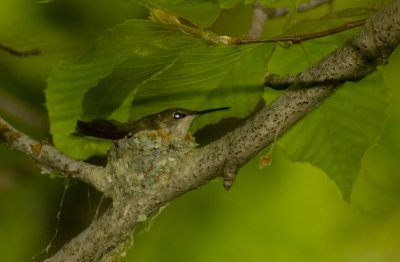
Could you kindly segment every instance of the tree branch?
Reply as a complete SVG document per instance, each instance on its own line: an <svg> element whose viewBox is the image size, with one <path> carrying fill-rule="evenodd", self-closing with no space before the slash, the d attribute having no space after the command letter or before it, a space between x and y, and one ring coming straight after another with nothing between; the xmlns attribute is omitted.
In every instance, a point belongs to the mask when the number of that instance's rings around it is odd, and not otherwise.
<svg viewBox="0 0 400 262"><path fill-rule="evenodd" d="M267 74L265 80L265 85L278 90L286 89L294 85L298 88L322 85L338 85L348 81L356 82L362 79L374 71L378 65L384 65L388 63L388 58L393 49L393 45L396 46L399 37L396 35L398 28L398 21L393 20L393 27L389 24L385 22L386 18L380 15L382 11L371 19L369 19L363 30L363 34L360 33L358 37L353 38L331 55L316 65L296 75L282 76L274 74ZM392 9L388 10L385 8L387 15L391 15L398 11L398 1L394 1L392 5ZM335 70L326 71L321 74L321 68L334 68Z"/></svg>
<svg viewBox="0 0 400 262"><path fill-rule="evenodd" d="M223 175L225 180L224 184L227 189L232 185L237 170L303 117L318 106L323 100L334 92L341 83L321 85L305 89L295 88L288 90L270 106L261 110L243 125L216 141L202 148L196 149L193 142L159 133L155 131L138 133L131 138L121 139L110 148L108 165L104 168L88 167L92 172L79 169L80 163L69 159L49 146L44 146L37 155L33 149L36 142L19 133L2 121L0 127L0 141L31 156L40 163L62 173L87 172L85 177L75 174L78 179L91 181L92 176L105 177L97 187L107 192L113 200L113 206L97 219L84 231L68 243L57 253L46 261L114 261L118 258L128 243L129 237L138 223L144 221L160 208L174 199L205 184L216 177ZM400 0L396 0L369 19L363 29L335 52L318 64L304 71L304 77L319 80L328 77L352 74L357 80L369 74L379 65L385 64L389 55L400 42ZM68 168L57 166L60 158L67 163ZM104 189L109 182L113 186Z"/></svg>
<svg viewBox="0 0 400 262"><path fill-rule="evenodd" d="M267 74L265 80L265 85L277 89L285 89L295 85L297 88L321 85L338 85L348 81L359 81L374 71L378 65L384 65L388 63L388 58L390 54L397 45L400 37L396 35L398 28L398 21L392 19L393 25L385 22L393 17L384 18L381 14L384 10L387 15L392 15L398 11L398 1L394 1L390 10L386 8L367 22L362 32L348 41L334 53L323 60L318 64L313 66L297 75L291 76L280 76L273 74ZM321 73L321 68L327 68Z"/></svg>
<svg viewBox="0 0 400 262"><path fill-rule="evenodd" d="M5 144L11 148L22 152L33 159L45 174L56 173L62 176L77 179L91 185L101 192L107 193L110 187L110 186L105 177L100 175L104 172L101 167L90 165L81 161L74 160L61 153L47 142L40 142L33 139L15 129L2 118L0 116L0 144Z"/></svg>

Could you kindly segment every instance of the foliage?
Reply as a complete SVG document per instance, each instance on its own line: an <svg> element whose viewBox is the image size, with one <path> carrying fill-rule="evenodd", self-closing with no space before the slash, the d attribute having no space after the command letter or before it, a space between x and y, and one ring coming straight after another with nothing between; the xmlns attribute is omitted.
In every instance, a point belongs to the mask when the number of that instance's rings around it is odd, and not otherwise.
<svg viewBox="0 0 400 262"><path fill-rule="evenodd" d="M327 99L327 101L287 133L279 143L284 149L292 160L297 161L308 162L325 171L331 179L335 181L344 198L349 202L352 189L361 168L361 159L368 148L375 144L383 130L384 123L387 118L388 90L380 74L376 74L364 79L360 84L347 83L332 97Z"/></svg>
<svg viewBox="0 0 400 262"><path fill-rule="evenodd" d="M58 148L76 158L86 158L94 154L104 154L109 144L98 141L89 141L71 136L75 126L76 119L111 118L123 121L134 119L172 107L198 109L229 106L233 109L196 121L195 129L217 121L224 117L244 117L252 111L262 96L262 85L267 63L269 64L269 72L284 74L297 72L321 59L343 42L350 33L305 43L302 48L273 48L274 44L228 45L211 41L201 28L210 26L215 19L213 11L221 11L216 2L145 1L153 13L152 20L129 20L106 31L97 41L94 47L74 64L63 64L54 69L49 79L46 95L53 137ZM336 182L344 197L348 200L360 169L360 162L364 153L377 139L382 131L387 108L386 90L383 85L372 85L366 80L356 84L355 88L346 88L336 94L318 110L286 136L280 144L294 161L307 161L322 169ZM285 29L282 34L289 35L298 32L302 34L331 29L343 22L360 20L372 14L370 9L352 9L334 13L319 19L300 20ZM181 16L200 27L182 25L178 20ZM370 99L378 95L382 98L370 104ZM161 14L158 8L167 8ZM359 123L355 129L354 122ZM293 67L294 56L296 63Z"/></svg>
<svg viewBox="0 0 400 262"><path fill-rule="evenodd" d="M61 65L54 69L49 79L46 93L52 132L55 143L62 150L78 158L87 157L95 153L104 152L105 146L98 141L92 142L69 136L74 130L76 118L110 117L126 121L130 117L138 118L171 107L180 107L196 109L230 105L233 109L225 113L213 114L214 122L224 116L236 116L243 117L253 109L262 94L262 85L267 59L272 48L270 45L224 46L213 46L201 39L186 35L168 26L145 20L130 20L109 30L99 39L93 49L73 65ZM86 149L77 151L77 147Z"/></svg>

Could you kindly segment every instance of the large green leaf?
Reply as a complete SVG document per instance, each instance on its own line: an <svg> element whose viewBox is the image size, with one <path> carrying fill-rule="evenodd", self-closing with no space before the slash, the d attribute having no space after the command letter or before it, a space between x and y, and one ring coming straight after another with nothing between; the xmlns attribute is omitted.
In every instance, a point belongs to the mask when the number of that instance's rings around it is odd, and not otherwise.
<svg viewBox="0 0 400 262"><path fill-rule="evenodd" d="M132 117L136 118L174 106L195 109L204 109L225 106L230 106L232 110L224 111L199 118L196 122L197 128L219 120L222 116L226 117L231 116L241 117L246 116L255 106L263 93L263 80L268 57L273 45L224 46L214 47L202 45L181 54L179 58L165 70L158 74L142 85L136 95L132 111Z"/></svg>
<svg viewBox="0 0 400 262"><path fill-rule="evenodd" d="M87 54L75 63L56 67L49 78L46 93L47 105L51 122L51 130L55 144L64 152L78 158L84 158L94 154L104 154L109 144L103 141L91 141L71 136L77 119L110 118L125 121L130 117L136 118L172 107L184 107L194 109L208 108L218 106L232 106L232 110L220 114L216 113L199 121L198 126L206 125L206 121L215 122L223 116L245 116L253 109L262 95L264 74L272 45L262 45L228 46L212 44L199 37L186 34L173 27L142 20L130 20L107 31Z"/></svg>
<svg viewBox="0 0 400 262"><path fill-rule="evenodd" d="M308 162L325 171L336 184L346 200L350 199L351 192L361 167L361 160L367 149L374 145L382 132L384 123L387 116L389 93L380 73L376 73L357 83L347 83L317 109L311 113L283 136L279 143L292 161Z"/></svg>
<svg viewBox="0 0 400 262"><path fill-rule="evenodd" d="M83 102L83 118L87 119L100 118L108 118L113 112L113 118L123 121L126 121L129 117L129 111L137 86L143 82L148 81L154 74L158 73L175 61L177 56L184 51L200 44L199 40L171 30L172 31L166 31L161 40L149 41L144 45L135 44L138 49L129 55L124 62L115 67L110 75L103 79L86 93Z"/></svg>
<svg viewBox="0 0 400 262"><path fill-rule="evenodd" d="M123 71L126 67L126 61L128 57L135 56L139 57L148 55L152 56L153 52L161 52L160 49L169 49L164 44L180 36L179 40L175 40L178 48L182 47L182 37L187 39L189 37L171 28L148 21L142 20L130 20L105 32L98 40L95 46L75 64L63 64L56 67L52 72L48 80L48 87L46 91L46 105L48 109L51 123L51 131L55 144L63 151L77 158L83 158L93 154L104 153L109 144L101 141L90 142L70 136L74 129L76 120L83 115L82 102L85 94L91 88L92 99L97 100L97 105L90 98L85 99L84 107L86 110L83 114L88 117L94 116L93 112L99 109L99 117L110 114L109 110L115 108L122 94L126 96L135 88L135 81L140 82L141 76L135 76L131 83L131 89L127 90ZM127 118L128 113L118 115L120 119ZM144 64L141 73L143 74L149 68ZM122 82L120 86L113 83L112 79ZM158 49L152 48L159 45L163 46ZM119 73L121 79L115 79ZM153 72L148 72L149 76Z"/></svg>

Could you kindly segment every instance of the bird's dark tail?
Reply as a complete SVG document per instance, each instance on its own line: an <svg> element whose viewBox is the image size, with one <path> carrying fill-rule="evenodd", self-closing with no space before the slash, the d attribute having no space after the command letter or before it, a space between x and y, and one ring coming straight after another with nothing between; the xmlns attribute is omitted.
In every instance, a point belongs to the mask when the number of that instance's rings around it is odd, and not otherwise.
<svg viewBox="0 0 400 262"><path fill-rule="evenodd" d="M87 122L81 120L77 120L76 125L76 129L75 127L76 132L72 133L72 135L79 136L86 136L107 139L115 140L123 138L129 135L129 132L123 129L120 122L114 120L94 119L94 120Z"/></svg>

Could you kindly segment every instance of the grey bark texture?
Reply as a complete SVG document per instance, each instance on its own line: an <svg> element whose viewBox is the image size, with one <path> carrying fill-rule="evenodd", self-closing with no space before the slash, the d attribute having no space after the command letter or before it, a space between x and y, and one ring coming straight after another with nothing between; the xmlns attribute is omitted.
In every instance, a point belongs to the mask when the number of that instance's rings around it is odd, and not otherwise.
<svg viewBox="0 0 400 262"><path fill-rule="evenodd" d="M400 0L396 0L389 4L374 16L369 19L363 29L324 60L299 74L291 83L291 87L271 105L262 109L240 127L229 133L218 140L198 149L191 139L181 139L155 131L140 132L130 138L119 140L110 150L107 166L103 168L70 159L49 145L37 142L16 130L0 118L0 142L25 153L32 158L46 171L51 170L61 175L78 179L93 186L113 201L112 206L81 233L70 241L55 254L45 261L113 261L118 259L130 242L132 234L137 224L149 218L162 207L178 197L207 183L218 176L223 176L225 188L229 188L232 184L238 169L250 160L258 153L319 105L343 83L348 80L356 81L366 76L375 70L377 66L386 64L390 53L400 44ZM296 81L309 83L307 88L299 88Z"/></svg>

